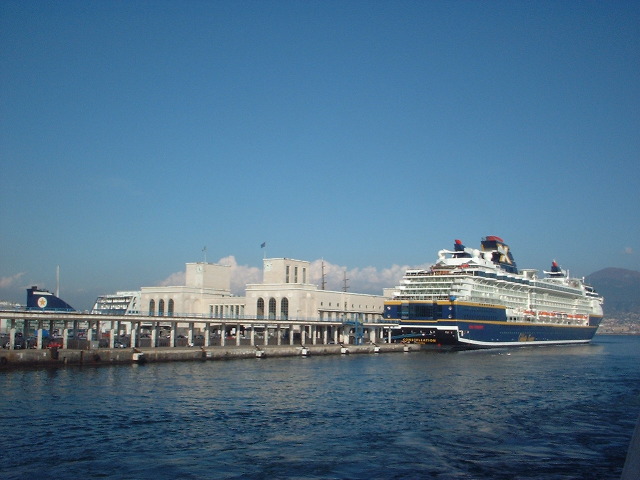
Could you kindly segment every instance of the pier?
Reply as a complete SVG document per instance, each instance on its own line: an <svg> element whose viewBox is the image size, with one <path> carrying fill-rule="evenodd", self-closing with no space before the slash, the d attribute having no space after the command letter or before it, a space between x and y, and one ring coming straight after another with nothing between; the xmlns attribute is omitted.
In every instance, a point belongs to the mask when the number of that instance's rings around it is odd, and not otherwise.
<svg viewBox="0 0 640 480"><path fill-rule="evenodd" d="M89 364L106 363L127 363L163 361L228 359L234 358L365 353L378 353L394 351L405 351L404 346L390 343L391 329L397 324L385 321L329 321L321 319L242 318L219 318L196 315L153 316L145 315L100 315L78 312L33 311L25 310L0 310L0 316L9 333L3 337L3 348L0 352L0 366Z"/></svg>

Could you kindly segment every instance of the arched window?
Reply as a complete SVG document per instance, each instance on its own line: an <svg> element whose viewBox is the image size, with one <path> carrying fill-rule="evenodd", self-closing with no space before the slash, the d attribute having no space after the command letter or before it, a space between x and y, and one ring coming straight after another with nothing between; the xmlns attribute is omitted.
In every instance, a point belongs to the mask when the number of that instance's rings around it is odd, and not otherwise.
<svg viewBox="0 0 640 480"><path fill-rule="evenodd" d="M276 316L276 302L275 298L270 298L269 303L269 319L274 319Z"/></svg>
<svg viewBox="0 0 640 480"><path fill-rule="evenodd" d="M163 316L164 314L165 303L163 299L162 299L160 300L159 301L158 310L158 314L159 316Z"/></svg>
<svg viewBox="0 0 640 480"><path fill-rule="evenodd" d="M174 314L174 301L173 299L169 299L168 306L168 316L173 316Z"/></svg>
<svg viewBox="0 0 640 480"><path fill-rule="evenodd" d="M151 299L149 302L149 315L151 316L155 315L155 300Z"/></svg>
<svg viewBox="0 0 640 480"><path fill-rule="evenodd" d="M264 310L265 312L264 305L264 300L263 298L259 298L257 301L257 318L264 318Z"/></svg>
<svg viewBox="0 0 640 480"><path fill-rule="evenodd" d="M288 307L289 309L288 301L288 297L287 299L286 297L282 299L281 304L281 317L284 321L288 319Z"/></svg>

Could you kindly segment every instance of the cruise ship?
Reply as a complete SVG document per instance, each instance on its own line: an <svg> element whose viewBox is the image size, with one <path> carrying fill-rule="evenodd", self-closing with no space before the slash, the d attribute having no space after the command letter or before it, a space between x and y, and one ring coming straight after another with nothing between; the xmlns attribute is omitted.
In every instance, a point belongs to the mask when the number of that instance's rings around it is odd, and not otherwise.
<svg viewBox="0 0 640 480"><path fill-rule="evenodd" d="M453 251L445 249L438 252L438 260L431 268L407 270L399 286L395 288L391 300L385 301L384 318L399 323L391 332L391 342L415 343L427 346L445 346L468 349L510 346L587 343L593 338L603 317L603 298L581 279L572 278L553 261L551 268L540 275L536 269L518 269L509 247L499 236L488 236L482 239L480 249L466 248L460 240L455 240Z"/></svg>

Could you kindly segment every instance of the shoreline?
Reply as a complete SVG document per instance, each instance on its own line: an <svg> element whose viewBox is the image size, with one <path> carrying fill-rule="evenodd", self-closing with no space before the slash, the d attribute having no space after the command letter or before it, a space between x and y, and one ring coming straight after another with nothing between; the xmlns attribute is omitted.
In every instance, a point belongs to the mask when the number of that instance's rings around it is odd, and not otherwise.
<svg viewBox="0 0 640 480"><path fill-rule="evenodd" d="M390 344L369 344L363 345L319 345L255 346L171 347L144 348L76 350L68 349L46 349L8 350L0 351L0 371L31 367L55 368L69 366L96 365L118 365L186 361L207 361L258 358L357 354L370 354L419 351L420 345Z"/></svg>

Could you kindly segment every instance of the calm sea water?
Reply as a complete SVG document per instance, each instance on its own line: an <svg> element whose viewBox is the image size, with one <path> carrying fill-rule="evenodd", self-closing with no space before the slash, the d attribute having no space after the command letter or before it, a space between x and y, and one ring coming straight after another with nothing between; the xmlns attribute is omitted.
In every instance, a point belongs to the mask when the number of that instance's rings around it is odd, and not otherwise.
<svg viewBox="0 0 640 480"><path fill-rule="evenodd" d="M51 370L27 370L0 373L2 395L0 437L0 478L105 479L432 479L618 479L640 408L640 338L599 336L591 345L441 353L430 352L297 358L276 358L134 366L74 367Z"/></svg>

